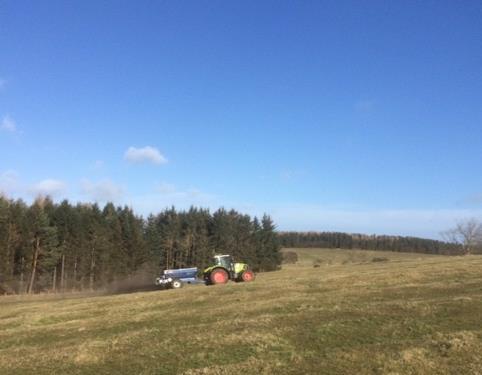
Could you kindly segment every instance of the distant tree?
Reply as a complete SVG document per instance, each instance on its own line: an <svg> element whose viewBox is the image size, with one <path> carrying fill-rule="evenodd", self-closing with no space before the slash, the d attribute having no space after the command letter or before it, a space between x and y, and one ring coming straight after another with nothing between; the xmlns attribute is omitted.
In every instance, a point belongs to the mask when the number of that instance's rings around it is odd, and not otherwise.
<svg viewBox="0 0 482 375"><path fill-rule="evenodd" d="M463 253L465 255L473 253L476 248L482 244L482 224L478 220L474 218L470 218L457 222L455 227L444 232L442 232L442 235L447 241L460 244L462 245Z"/></svg>
<svg viewBox="0 0 482 375"><path fill-rule="evenodd" d="M261 236L262 256L260 260L260 270L265 271L269 271L277 269L280 264L281 264L282 258L280 251L281 248L277 232L275 231L276 227L271 217L265 214L261 221Z"/></svg>
<svg viewBox="0 0 482 375"><path fill-rule="evenodd" d="M161 259L162 247L160 235L160 231L158 227L158 216L150 214L147 219L145 227L144 236L145 237L147 250L149 261L151 263L158 267L161 267Z"/></svg>
<svg viewBox="0 0 482 375"><path fill-rule="evenodd" d="M30 208L28 216L29 220L31 248L30 258L31 262L30 275L27 291L30 295L34 290L35 282L37 276L44 276L43 273L49 273L58 259L57 244L57 228L51 225L48 215L52 203L49 198L38 198ZM40 286L45 287L46 285L42 283Z"/></svg>
<svg viewBox="0 0 482 375"><path fill-rule="evenodd" d="M12 265L14 259L10 243L11 243L9 234L10 230L10 217L9 208L10 202L4 197L0 196L0 285L6 282L10 277L10 273L13 269Z"/></svg>
<svg viewBox="0 0 482 375"><path fill-rule="evenodd" d="M181 251L180 247L181 225L179 212L178 214L173 206L172 208L166 211L162 222L163 224L163 229L161 232L161 240L164 258L165 268L176 268L180 267L180 255Z"/></svg>
<svg viewBox="0 0 482 375"><path fill-rule="evenodd" d="M124 262L127 266L127 272L129 273L137 269L148 260L148 252L145 240L143 226L144 228L144 223L143 219L135 215L131 208L125 207L119 211L119 217L122 235L122 246L125 250L127 256L124 260Z"/></svg>
<svg viewBox="0 0 482 375"><path fill-rule="evenodd" d="M280 232L278 235L281 245L288 248L305 247L332 248L353 249L406 252L412 252L434 254L459 254L462 249L462 245L451 241L447 242L429 239L412 237L392 236L382 235L382 236L359 234L355 234L331 232Z"/></svg>

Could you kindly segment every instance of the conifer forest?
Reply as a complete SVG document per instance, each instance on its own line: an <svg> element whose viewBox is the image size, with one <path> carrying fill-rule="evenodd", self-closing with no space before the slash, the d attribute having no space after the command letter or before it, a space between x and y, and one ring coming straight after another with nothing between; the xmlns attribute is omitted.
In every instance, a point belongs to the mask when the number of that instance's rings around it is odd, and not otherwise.
<svg viewBox="0 0 482 375"><path fill-rule="evenodd" d="M57 204L49 198L39 198L29 205L21 200L11 200L0 196L0 287L4 293L26 293L94 290L103 288L141 272L153 279L165 268L197 267L201 269L209 264L213 255L217 253L228 253L247 263L256 271L267 271L277 269L281 262L280 246L273 221L266 215L260 219L222 208L214 212L205 209L192 207L182 212L170 207L157 214L152 214L145 219L137 215L128 207L118 207L108 202L103 208L96 204L72 204L65 200Z"/></svg>

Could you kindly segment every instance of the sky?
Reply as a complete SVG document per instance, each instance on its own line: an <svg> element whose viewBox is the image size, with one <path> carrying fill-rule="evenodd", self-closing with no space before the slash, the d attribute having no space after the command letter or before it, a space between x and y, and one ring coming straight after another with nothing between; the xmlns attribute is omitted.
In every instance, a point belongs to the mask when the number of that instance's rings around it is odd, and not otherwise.
<svg viewBox="0 0 482 375"><path fill-rule="evenodd" d="M463 218L482 218L482 1L143 1L4 1L0 2L0 191L9 197L30 201L40 194L53 196L54 200L93 201L128 205L144 216L173 205L181 209L194 205L216 209L222 206L254 215L270 214L280 230L337 231L420 236L434 238Z"/></svg>

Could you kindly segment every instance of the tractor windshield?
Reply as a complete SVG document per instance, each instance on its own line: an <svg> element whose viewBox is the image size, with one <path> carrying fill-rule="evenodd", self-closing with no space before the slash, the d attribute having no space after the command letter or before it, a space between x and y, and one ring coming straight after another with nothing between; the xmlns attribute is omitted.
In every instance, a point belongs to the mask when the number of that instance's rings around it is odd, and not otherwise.
<svg viewBox="0 0 482 375"><path fill-rule="evenodd" d="M230 268L231 270L231 257L227 256L223 256L225 257L215 257L214 260L216 265L223 267L229 270Z"/></svg>

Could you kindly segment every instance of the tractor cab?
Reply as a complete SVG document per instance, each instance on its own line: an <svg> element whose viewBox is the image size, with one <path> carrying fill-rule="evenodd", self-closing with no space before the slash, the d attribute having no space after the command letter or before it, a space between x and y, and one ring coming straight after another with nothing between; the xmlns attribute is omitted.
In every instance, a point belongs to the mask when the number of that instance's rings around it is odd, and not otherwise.
<svg viewBox="0 0 482 375"><path fill-rule="evenodd" d="M234 271L234 264L233 259L231 255L216 255L213 257L214 263L213 261L214 265L222 267L230 271Z"/></svg>

